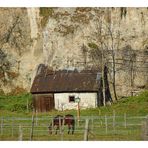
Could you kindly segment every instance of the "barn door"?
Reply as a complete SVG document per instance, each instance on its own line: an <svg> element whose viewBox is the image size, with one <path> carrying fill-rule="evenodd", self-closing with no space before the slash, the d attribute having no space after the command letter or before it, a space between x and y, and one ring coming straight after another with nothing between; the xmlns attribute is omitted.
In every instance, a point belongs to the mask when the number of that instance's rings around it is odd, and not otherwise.
<svg viewBox="0 0 148 148"><path fill-rule="evenodd" d="M54 100L53 96L44 96L44 109L46 112L51 110L54 109Z"/></svg>
<svg viewBox="0 0 148 148"><path fill-rule="evenodd" d="M44 94L42 95L35 95L34 100L34 104L33 102L35 110L39 112L47 112L55 108L53 107L55 106L54 103L54 98L52 94L45 94L47 95Z"/></svg>

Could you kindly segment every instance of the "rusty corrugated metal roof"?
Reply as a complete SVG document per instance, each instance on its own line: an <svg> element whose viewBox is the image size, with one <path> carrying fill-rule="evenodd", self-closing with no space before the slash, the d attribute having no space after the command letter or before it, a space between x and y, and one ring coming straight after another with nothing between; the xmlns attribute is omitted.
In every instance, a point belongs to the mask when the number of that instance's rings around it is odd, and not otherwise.
<svg viewBox="0 0 148 148"><path fill-rule="evenodd" d="M79 72L77 70L71 71L66 70L52 71L48 69L44 70L41 72L35 78L31 89L31 93L41 93L60 92L86 92L98 91L99 84L98 84L100 77L100 73L97 73L99 72L92 70L94 71L87 70L86 72L86 70Z"/></svg>

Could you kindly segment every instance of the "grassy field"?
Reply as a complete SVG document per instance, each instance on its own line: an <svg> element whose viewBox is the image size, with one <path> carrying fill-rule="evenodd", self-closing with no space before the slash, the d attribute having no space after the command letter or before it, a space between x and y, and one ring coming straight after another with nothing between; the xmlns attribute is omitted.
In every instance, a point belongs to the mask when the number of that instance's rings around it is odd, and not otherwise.
<svg viewBox="0 0 148 148"><path fill-rule="evenodd" d="M112 115L114 110L119 115L124 115L122 114L127 113L127 115L136 116L144 116L148 115L148 91L145 91L138 95L139 96L125 98L121 99L116 102L115 102L110 106L102 107L104 106L93 109L89 109L81 110L81 116L89 116L108 115ZM12 96L7 96L1 95L0 98L0 116L21 116L30 117L32 114L32 109L31 100L32 102L31 94L22 94L24 95ZM59 114L65 114L69 113L74 115L78 114L76 110L67 110L63 112L54 110L53 111L46 113L42 113L38 114L40 117L50 115L48 116L53 116ZM28 111L27 108L27 103L28 105Z"/></svg>
<svg viewBox="0 0 148 148"><path fill-rule="evenodd" d="M145 91L135 97L130 97L121 99L118 101L113 103L111 106L101 107L93 109L89 109L81 110L81 119L79 125L76 123L75 135L67 135L67 129L65 126L64 133L64 137L60 134L56 135L49 135L47 127L51 121L52 116L59 114L63 115L68 114L72 114L76 117L78 112L75 110L58 111L54 110L50 112L44 113L38 113L35 119L34 136L33 140L74 140L79 141L83 140L85 123L85 119L88 118L90 119L90 128L93 133L89 135L89 140L142 140L141 135L141 124L145 117L148 113L148 91ZM31 119L32 115L31 94L25 94L17 96L0 96L0 113L1 125L6 125L1 131L0 140L18 140L20 131L20 125L23 132L23 140L30 140ZM113 125L113 117L115 114L115 122ZM126 123L125 120L125 114L126 116ZM28 108L27 106L28 103Z"/></svg>
<svg viewBox="0 0 148 148"><path fill-rule="evenodd" d="M62 140L69 141L73 140L74 141L81 141L84 139L84 135L86 119L90 118L89 119L89 129L91 133L90 132L88 136L89 138L88 139L92 141L101 140L118 140L122 141L133 140L142 140L141 133L141 123L144 119L143 115L139 117L136 116L128 117L126 119L126 125L125 123L124 116L116 116L115 118L115 122L113 122L113 116L96 116L86 117L84 116L80 118L79 125L76 119L75 130L75 131L74 135L69 135L67 134L68 130L67 126L64 127L64 130L62 135L58 130L58 135L54 135L55 131L54 129L52 136L48 134L48 127L50 122L51 124L51 117L47 116L45 117L35 117L34 124L33 140L46 140L50 141L55 140L61 141ZM1 121L0 140L19 140L21 134L22 140L30 140L31 128L32 122L31 118L27 117L28 118L20 117L22 118L8 117L2 117L4 118L0 118Z"/></svg>

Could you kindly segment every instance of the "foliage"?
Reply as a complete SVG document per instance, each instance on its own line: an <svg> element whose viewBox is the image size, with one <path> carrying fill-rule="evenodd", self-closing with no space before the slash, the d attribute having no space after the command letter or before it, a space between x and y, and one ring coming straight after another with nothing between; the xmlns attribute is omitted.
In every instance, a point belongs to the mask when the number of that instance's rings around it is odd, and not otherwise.
<svg viewBox="0 0 148 148"><path fill-rule="evenodd" d="M94 43L88 43L88 46L93 49L98 49L98 45L97 45Z"/></svg>
<svg viewBox="0 0 148 148"><path fill-rule="evenodd" d="M48 17L51 16L52 16L53 12L53 8L49 8L41 7L40 10L40 16L42 17L41 22L42 27L45 27L46 23L47 25Z"/></svg>
<svg viewBox="0 0 148 148"><path fill-rule="evenodd" d="M27 93L29 94L18 95L14 96L6 95L8 96L4 95L1 95L0 98L0 110L7 110L12 112L16 111L17 112L21 112L25 113L27 110L27 101L28 103L28 108L30 112L32 109L32 99L31 94Z"/></svg>
<svg viewBox="0 0 148 148"><path fill-rule="evenodd" d="M121 14L120 13L121 20L124 16L125 18L127 14L127 8L120 7L122 8L120 8Z"/></svg>

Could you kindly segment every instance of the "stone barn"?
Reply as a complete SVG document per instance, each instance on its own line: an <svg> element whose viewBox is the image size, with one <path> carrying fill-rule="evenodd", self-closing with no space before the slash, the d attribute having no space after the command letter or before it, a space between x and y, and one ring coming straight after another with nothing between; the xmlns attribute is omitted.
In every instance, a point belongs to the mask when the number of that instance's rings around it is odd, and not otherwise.
<svg viewBox="0 0 148 148"><path fill-rule="evenodd" d="M76 70L72 71L62 70L56 71L44 70L39 73L41 74L37 74L32 85L31 91L33 98L33 105L36 111L41 112L46 112L54 109L59 110L64 110L75 109L77 108L77 104L76 99L79 98L80 100L80 108L94 108L98 106L99 104L99 100L100 80L100 75L101 74L96 71L83 71L79 72Z"/></svg>

